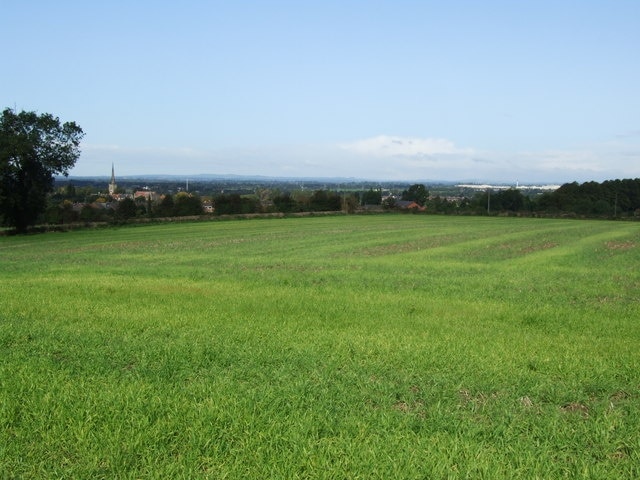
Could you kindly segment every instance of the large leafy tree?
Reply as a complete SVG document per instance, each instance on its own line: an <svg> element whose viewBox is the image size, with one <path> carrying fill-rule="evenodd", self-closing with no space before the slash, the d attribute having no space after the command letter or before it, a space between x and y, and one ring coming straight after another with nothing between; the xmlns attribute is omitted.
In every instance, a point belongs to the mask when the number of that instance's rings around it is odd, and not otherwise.
<svg viewBox="0 0 640 480"><path fill-rule="evenodd" d="M0 215L4 224L14 227L19 233L24 233L30 225L34 225L39 216L46 209L46 197L52 191L54 183L54 175L68 175L68 171L73 167L80 154L79 144L84 134L83 130L74 122L61 123L59 119L47 113L41 114L23 111L18 113L8 108L2 112L0 120Z"/></svg>

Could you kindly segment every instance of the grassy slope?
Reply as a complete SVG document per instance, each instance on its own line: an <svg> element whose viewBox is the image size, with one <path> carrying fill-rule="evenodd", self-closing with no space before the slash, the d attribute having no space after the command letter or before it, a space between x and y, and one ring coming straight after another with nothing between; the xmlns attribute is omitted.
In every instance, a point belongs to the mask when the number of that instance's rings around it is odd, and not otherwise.
<svg viewBox="0 0 640 480"><path fill-rule="evenodd" d="M241 221L140 227L0 239L0 476L283 478L530 478L537 477L634 478L640 476L640 353L640 271L640 234L636 223L388 215Z"/></svg>

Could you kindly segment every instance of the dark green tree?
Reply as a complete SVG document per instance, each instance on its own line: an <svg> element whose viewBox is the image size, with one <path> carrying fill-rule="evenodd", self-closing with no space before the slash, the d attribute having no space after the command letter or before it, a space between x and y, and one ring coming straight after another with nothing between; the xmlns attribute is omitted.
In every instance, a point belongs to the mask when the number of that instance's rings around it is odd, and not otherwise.
<svg viewBox="0 0 640 480"><path fill-rule="evenodd" d="M242 200L240 194L221 194L213 199L214 207L214 211L216 215L235 214L242 212Z"/></svg>
<svg viewBox="0 0 640 480"><path fill-rule="evenodd" d="M216 196L213 200L215 210L215 214L219 215L232 214L248 214L257 212L260 208L259 202L256 198L252 198L234 193L227 195L223 194Z"/></svg>
<svg viewBox="0 0 640 480"><path fill-rule="evenodd" d="M396 206L396 200L393 196L389 196L389 197L382 201L382 207L386 210L391 210L395 208Z"/></svg>
<svg viewBox="0 0 640 480"><path fill-rule="evenodd" d="M337 193L323 190L316 190L311 196L309 202L309 209L312 211L339 211L342 207L342 199Z"/></svg>
<svg viewBox="0 0 640 480"><path fill-rule="evenodd" d="M310 200L310 211L330 211L329 204L329 197L327 191L323 190L317 190L311 195Z"/></svg>
<svg viewBox="0 0 640 480"><path fill-rule="evenodd" d="M80 220L87 222L101 220L102 216L102 210L92 205L85 204L81 209L79 216Z"/></svg>
<svg viewBox="0 0 640 480"><path fill-rule="evenodd" d="M480 192L475 193L470 203L473 213L481 215L497 211L496 210L496 193L491 190Z"/></svg>
<svg viewBox="0 0 640 480"><path fill-rule="evenodd" d="M70 183L65 187L64 192L65 197L69 199L74 200L76 199L77 193L75 187L72 183Z"/></svg>
<svg viewBox="0 0 640 480"><path fill-rule="evenodd" d="M358 204L358 200L356 196L352 194L344 194L341 199L342 211L346 213L351 213L355 212Z"/></svg>
<svg viewBox="0 0 640 480"><path fill-rule="evenodd" d="M298 209L296 201L291 197L290 193L286 192L277 195L273 197L273 201L275 209L280 212L287 213L295 211Z"/></svg>
<svg viewBox="0 0 640 480"><path fill-rule="evenodd" d="M173 197L169 194L165 194L162 198L160 202L156 205L154 210L154 214L159 217L170 217L174 215L174 202Z"/></svg>
<svg viewBox="0 0 640 480"><path fill-rule="evenodd" d="M456 203L454 201L450 201L438 195L428 201L428 211L432 213L438 213L451 214L456 213L457 207Z"/></svg>
<svg viewBox="0 0 640 480"><path fill-rule="evenodd" d="M24 233L30 225L34 225L46 208L46 197L53 189L55 175L68 175L68 171L74 166L80 154L79 144L85 132L74 122L66 122L62 124L58 118L46 113L40 115L35 112L17 112L8 108L2 112L0 120L0 215L4 224L14 227L18 233Z"/></svg>
<svg viewBox="0 0 640 480"><path fill-rule="evenodd" d="M125 221L128 219L136 217L138 210L137 206L134 200L130 198L124 198L118 202L115 211L115 216L117 220Z"/></svg>
<svg viewBox="0 0 640 480"><path fill-rule="evenodd" d="M382 199L381 190L376 190L370 189L362 193L362 197L361 201L362 205L379 205L382 203Z"/></svg>
<svg viewBox="0 0 640 480"><path fill-rule="evenodd" d="M202 215L204 212L202 202L199 196L190 194L185 192L179 192L174 199L174 216L185 216Z"/></svg>
<svg viewBox="0 0 640 480"><path fill-rule="evenodd" d="M496 203L496 210L499 209L505 211L509 211L516 212L524 209L526 198L518 189L510 188L497 193L494 198Z"/></svg>
<svg viewBox="0 0 640 480"><path fill-rule="evenodd" d="M424 206L429 196L429 193L424 184L413 184L408 189L403 191L401 200L406 201L414 201L421 206Z"/></svg>

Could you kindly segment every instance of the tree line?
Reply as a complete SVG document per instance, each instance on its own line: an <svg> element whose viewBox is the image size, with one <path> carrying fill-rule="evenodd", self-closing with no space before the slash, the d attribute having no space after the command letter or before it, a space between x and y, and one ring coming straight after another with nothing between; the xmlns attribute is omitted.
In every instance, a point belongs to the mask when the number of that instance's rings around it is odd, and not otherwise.
<svg viewBox="0 0 640 480"><path fill-rule="evenodd" d="M595 182L586 182L581 184L574 182L565 184L555 191L542 195L537 203L540 209L550 213L569 212L579 215L631 216L640 214L640 179L634 179L608 180L601 183Z"/></svg>
<svg viewBox="0 0 640 480"><path fill-rule="evenodd" d="M214 198L213 203L217 214L273 212L330 211L344 210L353 211L365 206L378 206L383 210L401 210L398 206L398 200L415 202L426 214L453 214L484 215L516 213L526 215L571 215L591 217L627 217L640 216L640 179L624 179L601 182L567 183L553 191L528 195L519 189L513 188L477 192L471 196L459 196L445 197L430 194L426 186L422 184L411 185L399 194L385 197L380 189L371 189L347 194L322 190L311 193L276 193L270 196L267 190L255 195L222 195Z"/></svg>
<svg viewBox="0 0 640 480"><path fill-rule="evenodd" d="M608 180L600 183L593 181L582 183L574 182L562 184L558 189L534 196L527 196L517 189L510 189L497 192L484 192L476 194L472 201L473 208L477 211L485 209L492 213L509 212L521 212L535 214L590 217L635 217L640 216L640 179L628 179Z"/></svg>
<svg viewBox="0 0 640 480"><path fill-rule="evenodd" d="M495 190L490 189L476 193L470 197L462 196L445 198L437 195L430 195L423 185L413 185L401 193L400 200L410 200L425 208L425 213L438 214L469 214L482 215L518 213L534 215L534 214L593 217L640 217L640 179L621 179L617 180L608 180L601 183L592 181L580 184L576 182L565 183L556 190L533 195L526 195L521 190L514 188ZM395 198L383 199L380 192L372 189L363 195L365 203L381 205L388 208L394 208Z"/></svg>
<svg viewBox="0 0 640 480"><path fill-rule="evenodd" d="M84 202L79 209L74 201L79 201L86 192L77 192L74 188L64 187L50 197L50 202L41 219L45 223L56 224L103 221L116 223L136 218L154 218L205 215L205 205L210 205L211 215L231 215L236 214L309 212L349 210L354 211L356 205L355 197L342 195L335 192L323 190L307 193L274 192L263 190L250 195L230 194L215 195L210 198L204 198L194 193L180 192L174 195L167 193L154 200L141 196L135 199L128 197L116 201L107 196L98 198L90 203Z"/></svg>
<svg viewBox="0 0 640 480"><path fill-rule="evenodd" d="M600 184L589 182L581 185L574 182L563 185L555 191L533 196L514 188L479 192L469 197L443 197L431 194L423 184L413 184L396 196L384 197L379 189L343 193L327 190L282 192L278 190L258 189L250 194L229 193L202 197L194 193L183 192L160 195L154 200L143 196L137 198L127 197L117 201L109 196L97 196L90 187L76 188L71 184L59 188L48 197L45 209L36 222L48 224L67 224L79 222L101 222L118 223L137 218L157 218L205 215L205 205L210 205L210 214L215 216L243 214L336 211L354 212L367 206L374 206L380 211L397 211L432 214L465 215L487 215L510 214L529 215L632 216L640 214L640 179L607 181ZM399 207L400 201L413 202L425 210L414 210ZM92 202L82 201L94 197Z"/></svg>
<svg viewBox="0 0 640 480"><path fill-rule="evenodd" d="M162 195L159 200L152 200L150 196L126 197L112 203L110 198L99 198L92 202L76 202L78 194L71 185L63 192L53 192L55 175L66 175L80 156L79 144L85 133L75 122L62 122L50 114L23 111L18 113L7 107L0 117L0 224L14 228L20 234L38 222L67 223L78 221L124 221L136 217L166 217L200 215L206 212L202 197L184 192ZM285 192L257 189L253 195L227 194L214 195L209 201L213 213L217 215L250 213L336 211L352 212L362 206L371 205L391 210L401 207L408 211L447 214L485 214L516 213L613 217L640 217L640 179L621 179L601 182L567 183L554 191L533 196L525 195L518 189L479 192L468 198L463 196L451 197L431 196L423 184L410 185L399 197L391 195L383 196L381 190L370 189L362 192L340 193L322 189L311 192Z"/></svg>

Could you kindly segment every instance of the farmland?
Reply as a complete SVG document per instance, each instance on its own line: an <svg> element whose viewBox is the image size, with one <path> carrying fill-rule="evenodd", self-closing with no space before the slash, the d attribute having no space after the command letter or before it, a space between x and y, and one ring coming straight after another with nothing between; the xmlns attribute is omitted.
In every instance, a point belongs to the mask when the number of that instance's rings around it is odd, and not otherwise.
<svg viewBox="0 0 640 480"><path fill-rule="evenodd" d="M0 478L52 478L640 478L640 230L636 222L390 215L265 219L153 225L0 238Z"/></svg>

